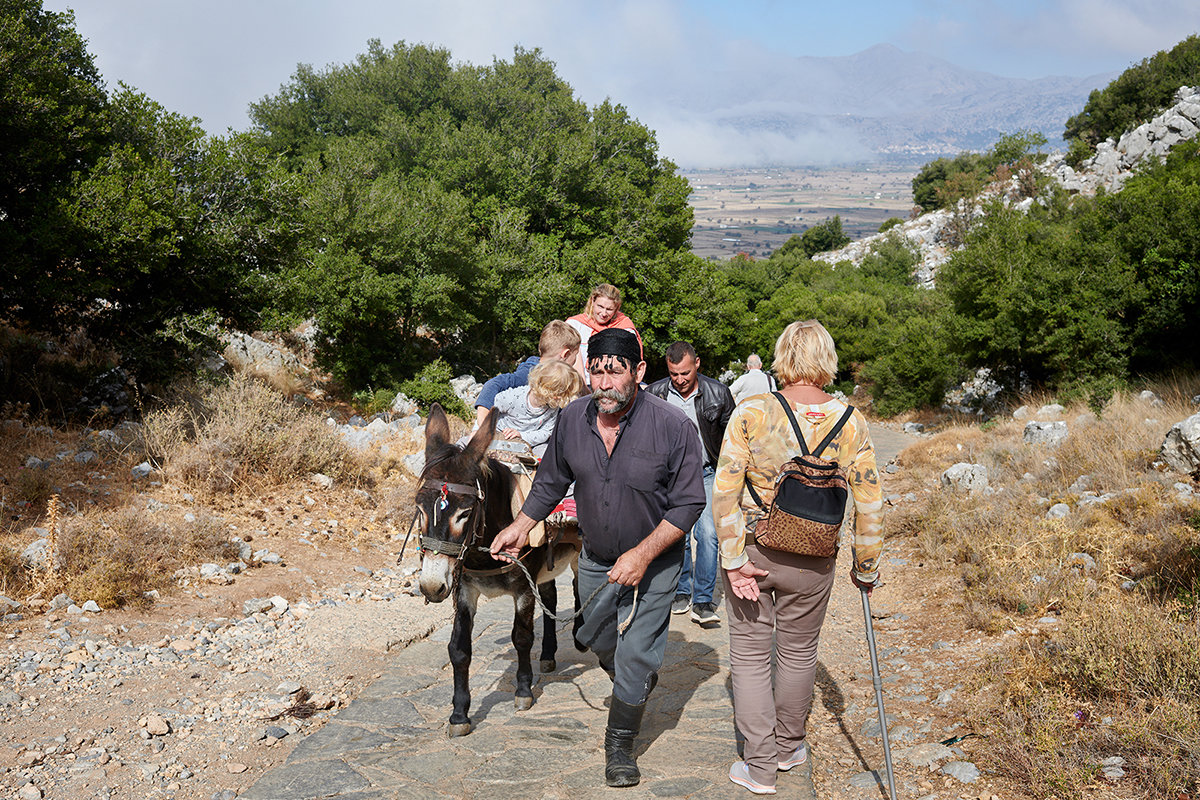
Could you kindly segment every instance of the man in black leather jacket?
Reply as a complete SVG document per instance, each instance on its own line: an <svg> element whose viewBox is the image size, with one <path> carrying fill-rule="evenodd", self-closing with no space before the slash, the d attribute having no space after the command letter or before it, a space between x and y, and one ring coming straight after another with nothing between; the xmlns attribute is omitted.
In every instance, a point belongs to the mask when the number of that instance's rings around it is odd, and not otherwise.
<svg viewBox="0 0 1200 800"><path fill-rule="evenodd" d="M691 344L679 341L667 347L666 358L669 376L650 385L648 391L680 409L697 427L704 454L703 477L707 505L685 541L684 563L672 608L672 613L686 613L690 608L692 620L702 625L719 622L713 598L718 568L718 546L712 508L713 479L724 433L735 404L730 390L720 382L699 374L700 360ZM695 545L695 558L691 557L693 541Z"/></svg>

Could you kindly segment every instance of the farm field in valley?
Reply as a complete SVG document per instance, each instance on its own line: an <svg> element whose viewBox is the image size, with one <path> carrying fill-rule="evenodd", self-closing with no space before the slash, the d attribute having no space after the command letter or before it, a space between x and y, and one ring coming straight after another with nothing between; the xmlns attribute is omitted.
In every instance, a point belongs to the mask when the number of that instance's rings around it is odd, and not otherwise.
<svg viewBox="0 0 1200 800"><path fill-rule="evenodd" d="M855 240L874 233L889 216L907 219L912 208L911 180L919 169L917 165L867 164L844 167L815 167L679 170L692 186L689 202L694 212L692 252L709 260L726 260L741 252L754 257L766 257L791 237L835 215L840 215L845 233Z"/></svg>

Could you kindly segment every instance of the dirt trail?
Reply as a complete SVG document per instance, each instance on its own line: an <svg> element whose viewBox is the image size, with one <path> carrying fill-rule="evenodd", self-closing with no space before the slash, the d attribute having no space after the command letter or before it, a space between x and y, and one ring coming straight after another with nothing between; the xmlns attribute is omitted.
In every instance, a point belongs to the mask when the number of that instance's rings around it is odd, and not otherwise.
<svg viewBox="0 0 1200 800"><path fill-rule="evenodd" d="M157 798L230 798L266 787L278 776L295 779L294 751L310 758L323 737L347 730L341 715L374 693L394 669L419 671L424 718L412 724L429 727L429 746L445 743L444 718L449 699L443 636L450 606L425 606L413 587L414 552L395 566L400 541L394 528L387 534L382 507L404 493L402 486L367 509L347 495L298 486L261 501L217 510L283 561L248 571L230 586L194 585L166 596L147 611L36 615L3 626L7 646L0 661L1 785L38 797ZM876 625L895 750L964 733L952 713L960 678L987 651L951 625L952 588L915 557L905 542L891 542L884 555L884 583L873 595ZM859 595L847 580L838 580L822 639L818 690L811 721L815 782L821 797L879 797L879 790L847 782L882 763ZM722 626L706 631L679 617L671 622L684 687L678 691L683 713L712 728L711 737L677 782L668 774L682 767L675 751L697 745L666 730L649 746L647 765L663 778L627 796L727 796L730 707L726 690L727 634ZM505 600L487 603L500 621L486 644L496 652L479 662L485 680L504 682L512 664ZM951 778L897 762L902 795L954 798L962 787ZM888 474L886 464L914 439L885 424L872 427L886 494L903 475ZM299 684L329 705L308 718L268 719L285 709ZM599 674L584 662L543 679L544 698L535 709L548 712L557 682L586 681ZM586 798L595 775L582 761L572 795ZM246 613L245 601L279 596L285 605ZM712 661L700 675L690 660L696 647ZM177 505L169 485L144 494ZM578 740L590 759L599 738L589 735ZM487 712L494 724L505 722L501 702ZM468 781L447 796L475 796L468 788ZM486 769L476 754L462 763ZM477 745L487 737L474 733L465 743Z"/></svg>

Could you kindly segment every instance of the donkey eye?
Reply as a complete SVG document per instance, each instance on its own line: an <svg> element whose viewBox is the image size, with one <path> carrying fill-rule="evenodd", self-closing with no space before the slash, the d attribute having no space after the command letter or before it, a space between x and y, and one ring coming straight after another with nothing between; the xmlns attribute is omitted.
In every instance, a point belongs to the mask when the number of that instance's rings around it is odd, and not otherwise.
<svg viewBox="0 0 1200 800"><path fill-rule="evenodd" d="M470 513L471 509L469 508L459 509L454 516L454 522L460 524L466 520Z"/></svg>

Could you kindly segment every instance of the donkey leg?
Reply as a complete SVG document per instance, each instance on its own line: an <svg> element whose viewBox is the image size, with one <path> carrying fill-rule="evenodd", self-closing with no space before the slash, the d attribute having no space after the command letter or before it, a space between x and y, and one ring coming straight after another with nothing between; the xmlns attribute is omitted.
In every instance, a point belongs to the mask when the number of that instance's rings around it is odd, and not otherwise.
<svg viewBox="0 0 1200 800"><path fill-rule="evenodd" d="M515 612L512 633L512 641L517 653L517 667L514 705L517 710L525 710L533 706L531 654L534 637L534 600L532 591L527 586L514 594Z"/></svg>
<svg viewBox="0 0 1200 800"><path fill-rule="evenodd" d="M537 586L543 607L551 613L543 613L542 617L543 627L542 644L540 656L540 672L545 673L556 671L557 633L555 620L552 615L557 612L557 589L554 580L549 580Z"/></svg>
<svg viewBox="0 0 1200 800"><path fill-rule="evenodd" d="M461 580L456 590L454 622L448 646L448 652L453 671L454 684L452 713L449 720L448 735L452 737L467 735L472 731L472 722L467 715L471 704L469 685L469 671L472 655L472 642L473 624L478 594L463 587Z"/></svg>

